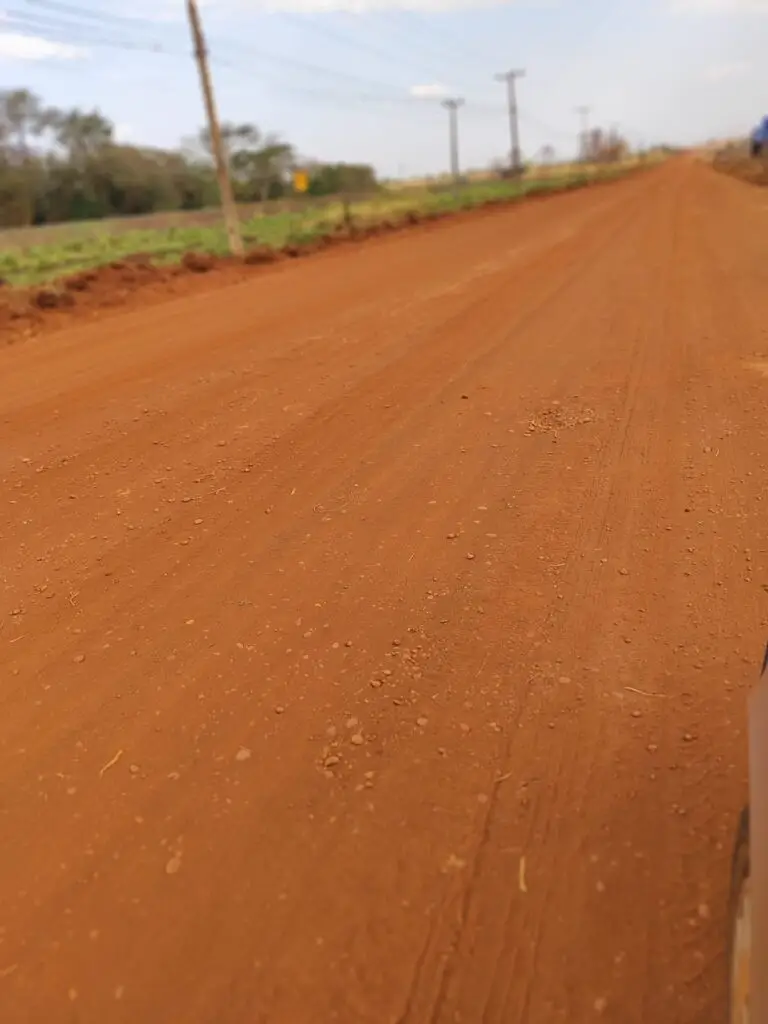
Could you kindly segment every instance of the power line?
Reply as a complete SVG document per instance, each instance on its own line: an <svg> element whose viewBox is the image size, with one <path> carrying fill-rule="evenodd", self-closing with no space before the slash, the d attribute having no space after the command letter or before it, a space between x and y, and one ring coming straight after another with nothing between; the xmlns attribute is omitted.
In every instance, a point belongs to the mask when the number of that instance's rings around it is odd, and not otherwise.
<svg viewBox="0 0 768 1024"><path fill-rule="evenodd" d="M282 17L318 33L352 48L366 51L389 63L398 64L410 70L417 69L421 72L428 70L419 59L411 60L397 51L389 53L376 44L372 44L364 39L357 39L349 34L317 21L315 18L304 15L285 13Z"/></svg>
<svg viewBox="0 0 768 1024"><path fill-rule="evenodd" d="M53 33L71 45L102 46L145 52L181 56L186 54L169 49L167 45L159 42L137 41L123 36L105 35L99 26L79 23L55 17L11 9L6 15L7 20L20 29L36 33L42 32ZM214 39L214 45L217 50L240 55L241 59L255 57L261 62L280 67L288 66L315 76L319 75L339 81L348 89L350 85L367 90L369 99L382 101L395 99L392 94L396 87L389 83L364 78L318 65L285 55L279 55L228 40L221 40L217 47ZM412 103L418 102L414 98L401 93L396 99ZM225 58L220 59L214 56L214 62L232 65L232 60ZM260 77L253 73L253 64L249 63L252 77ZM52 4L53 0L45 0L45 6ZM44 0L26 0L42 4ZM378 90L381 95L377 96L371 90Z"/></svg>
<svg viewBox="0 0 768 1024"><path fill-rule="evenodd" d="M396 106L410 112L434 109L431 103L422 98L409 95L395 83L371 79L262 49L240 41L211 37L211 62L226 72L232 72L280 89L281 93L293 94L315 103L326 103L347 107L350 102ZM7 19L17 29L38 34L43 32L67 43L96 49L102 47L179 57L188 55L175 41L157 41L158 24L148 19L111 14L78 4L48 0L21 0L28 9L8 11ZM520 156L518 116L528 121L536 121L533 116L518 110L514 86L517 75L510 79L507 75L499 76L510 83L513 94L509 103L511 154L513 166L520 166ZM294 81L287 82L279 75L269 73L270 66L276 71L288 68L337 85L326 88L316 85L303 87ZM293 20L347 45L360 48L361 43L352 36L297 16ZM498 116L504 107L472 100L469 109L472 117ZM388 61L395 62L384 47L363 43L362 47ZM453 109L456 116L456 143L452 145L452 161L458 165L458 105ZM397 62L415 66L417 62L407 58ZM544 125L546 131L558 135L566 134ZM422 38L408 34L411 41Z"/></svg>
<svg viewBox="0 0 768 1024"><path fill-rule="evenodd" d="M435 14L430 21L422 14L412 10L404 11L400 8L401 13L406 13L410 21L421 25L426 31L426 37L430 38L432 42L447 52L452 52L454 59L456 54L461 54L463 60L469 58L478 63L478 67L487 68L488 61L485 55L475 54L472 50L467 48L466 40L461 40L454 36L443 27L437 24Z"/></svg>
<svg viewBox="0 0 768 1024"><path fill-rule="evenodd" d="M139 29L143 35L150 26L155 32L157 25L144 19L105 15L76 4L60 3L56 0L23 0L29 5L35 5L55 13L51 14L12 10L7 13L8 20L21 30L36 33L55 34L58 41L97 48L101 46L139 52L181 56L185 54L163 42L146 39L137 40L125 34L124 28ZM264 75L263 64L282 69L286 66L314 77L318 76L337 81L345 90L343 96L323 93L340 100L352 97L351 88L355 89L354 99L367 102L407 104L414 108L426 105L423 98L408 95L393 83L366 78L282 54L276 54L244 43L222 38L210 37L211 62L235 70L234 59L248 60L248 74L257 80L276 81ZM478 113L498 113L497 108L481 102L473 102L473 112ZM294 84L281 83L285 91L300 92ZM256 58L261 67L256 73L250 58ZM86 15L94 24L76 20ZM314 86L310 91L314 96L321 94ZM99 25L104 18L113 24Z"/></svg>
<svg viewBox="0 0 768 1024"><path fill-rule="evenodd" d="M408 95L385 83L373 82L306 62L264 53L229 42L228 47L239 54L239 62L229 57L211 57L211 63L218 67L279 88L281 92L294 94L315 101L325 101L347 107L350 101L381 105L392 105L413 110L426 110L430 107L421 99ZM7 16L8 22L16 29L33 33L45 32L50 37L72 46L117 49L141 53L186 58L188 54L182 50L173 50L163 43L146 41L140 42L123 36L105 35L98 25L83 25L47 16L10 11ZM280 78L269 74L262 69L255 73L251 57L256 52L267 63L281 67L286 61L299 70L339 81L341 87L335 91L316 86L302 88L294 83L286 83Z"/></svg>
<svg viewBox="0 0 768 1024"><path fill-rule="evenodd" d="M161 43L138 42L128 39L105 35L99 26L82 25L47 16L11 9L5 13L5 22L21 30L32 33L44 32L58 37L56 41L62 41L74 46L81 45L103 46L113 48L132 50L142 52L161 53L178 56L183 54L175 54Z"/></svg>
<svg viewBox="0 0 768 1024"><path fill-rule="evenodd" d="M286 55L276 54L239 42L211 36L209 44L212 51L222 52L226 49L256 57L261 61L277 65L288 65L313 75L319 74L360 86L389 91L395 88L394 84L366 78L322 66ZM51 0L22 0L28 4L77 18L84 17L92 21L115 22L115 28L138 30L145 33L149 27L155 33L158 24L147 19L114 15L78 5ZM364 48L387 62L428 71L419 60L403 59L399 52L389 53L378 45L374 45L300 15L283 14L283 17L353 48ZM62 21L61 16L55 19L48 15L40 15L14 11L14 15L23 17L39 23L42 28L49 27L54 30L93 31L93 26L76 21ZM144 44L120 40L119 45L139 50ZM153 43L150 49L154 52L163 52L168 48L162 43ZM483 103L473 103L476 111L483 107Z"/></svg>
<svg viewBox="0 0 768 1024"><path fill-rule="evenodd" d="M114 22L125 27L141 28L151 23L155 28L157 24L146 19L112 14L108 12L94 9L75 4L71 4L54 0L21 0L29 6L38 7L68 15L72 15L98 21Z"/></svg>
<svg viewBox="0 0 768 1024"><path fill-rule="evenodd" d="M279 88L284 92L312 101L348 106L350 102L391 106L423 111L431 110L433 105L423 99L402 93L392 84L370 80L311 63L258 50L248 45L224 39L218 41L217 51L229 56L211 55L211 62L220 68ZM171 49L168 44L148 39L141 42L121 32L114 33L108 25L107 34L96 24L86 24L50 15L12 10L7 13L8 20L15 28L35 33L44 31L69 44L186 58L187 52L180 47ZM315 85L303 87L293 82L287 83L280 76L271 75L262 67L255 71L252 57L279 69L286 63L297 70L339 82L341 86L336 90ZM52 0L25 0L29 4L36 4L54 11L64 8L75 17L87 10L76 5L56 3ZM473 117L486 115L498 116L502 107L473 100L469 108ZM145 29L145 23L139 19L121 18L120 22ZM544 130L553 134L567 134L538 121ZM524 120L535 121L534 117L523 110L519 114ZM101 17L90 11L96 22ZM110 20L117 20L117 16L110 16Z"/></svg>

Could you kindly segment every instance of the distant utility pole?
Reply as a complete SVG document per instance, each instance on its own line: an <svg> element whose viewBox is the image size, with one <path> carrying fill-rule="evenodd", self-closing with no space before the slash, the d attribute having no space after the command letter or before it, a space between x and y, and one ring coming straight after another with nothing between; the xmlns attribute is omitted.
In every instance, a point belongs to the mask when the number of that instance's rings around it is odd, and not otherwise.
<svg viewBox="0 0 768 1024"><path fill-rule="evenodd" d="M187 12L194 45L194 52L198 67L209 130L212 150L214 157L223 215L228 238L230 252L237 256L243 255L244 250L238 214L234 199L229 171L229 161L223 143L213 92L206 45L199 12L196 0L186 0Z"/></svg>
<svg viewBox="0 0 768 1024"><path fill-rule="evenodd" d="M511 145L510 152L510 165L513 172L518 172L521 167L521 154L519 140L519 129L516 84L517 79L525 77L525 70L511 70L494 76L496 80L507 83L510 138Z"/></svg>
<svg viewBox="0 0 768 1024"><path fill-rule="evenodd" d="M576 108L576 113L580 116L581 120L580 137L579 152L581 159L588 160L590 147L589 142L589 116L591 109L589 106L580 106Z"/></svg>
<svg viewBox="0 0 768 1024"><path fill-rule="evenodd" d="M442 104L449 112L450 161L451 171L455 183L458 184L460 177L459 150L458 121L458 111L465 101L461 98L451 98L443 101Z"/></svg>

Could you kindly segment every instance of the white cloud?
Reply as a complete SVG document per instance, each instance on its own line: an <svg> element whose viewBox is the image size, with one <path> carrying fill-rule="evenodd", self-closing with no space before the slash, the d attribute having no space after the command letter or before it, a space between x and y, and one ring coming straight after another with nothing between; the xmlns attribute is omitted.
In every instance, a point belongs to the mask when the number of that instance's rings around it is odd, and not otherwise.
<svg viewBox="0 0 768 1024"><path fill-rule="evenodd" d="M67 60L79 59L87 56L87 51L81 48L49 40L42 37L12 32L6 32L0 31L0 59L24 61Z"/></svg>
<svg viewBox="0 0 768 1024"><path fill-rule="evenodd" d="M742 61L734 61L735 62L717 64L710 66L705 73L705 77L712 82L720 82L731 79L742 78L750 72L750 65Z"/></svg>
<svg viewBox="0 0 768 1024"><path fill-rule="evenodd" d="M411 86L409 90L410 95L416 98L431 99L443 98L448 95L448 90L446 86L440 83L436 82L435 83L419 84Z"/></svg>

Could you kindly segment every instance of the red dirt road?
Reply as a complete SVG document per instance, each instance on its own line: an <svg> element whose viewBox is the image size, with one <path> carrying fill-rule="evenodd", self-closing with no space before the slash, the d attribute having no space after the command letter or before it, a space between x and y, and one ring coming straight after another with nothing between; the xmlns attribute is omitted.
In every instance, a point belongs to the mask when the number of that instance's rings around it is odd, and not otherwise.
<svg viewBox="0 0 768 1024"><path fill-rule="evenodd" d="M119 316L0 351L0 476L2 483L0 625L0 1021L16 1024L581 1024L719 1024L723 1020L725 896L732 827L745 793L744 704L766 636L766 356L768 213L765 195L685 160L630 180L285 264L243 284Z"/></svg>

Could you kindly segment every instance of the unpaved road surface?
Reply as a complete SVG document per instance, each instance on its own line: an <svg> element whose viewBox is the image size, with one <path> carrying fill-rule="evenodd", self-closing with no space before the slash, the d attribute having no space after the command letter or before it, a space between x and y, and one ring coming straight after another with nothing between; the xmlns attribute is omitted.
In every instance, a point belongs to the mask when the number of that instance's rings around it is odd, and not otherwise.
<svg viewBox="0 0 768 1024"><path fill-rule="evenodd" d="M634 179L281 265L245 284L116 316L0 351L0 533L0 1019L9 1024L573 1024L719 1024L723 1020L725 896L732 827L745 793L745 697L758 665L766 624L768 209L765 195L683 159Z"/></svg>

